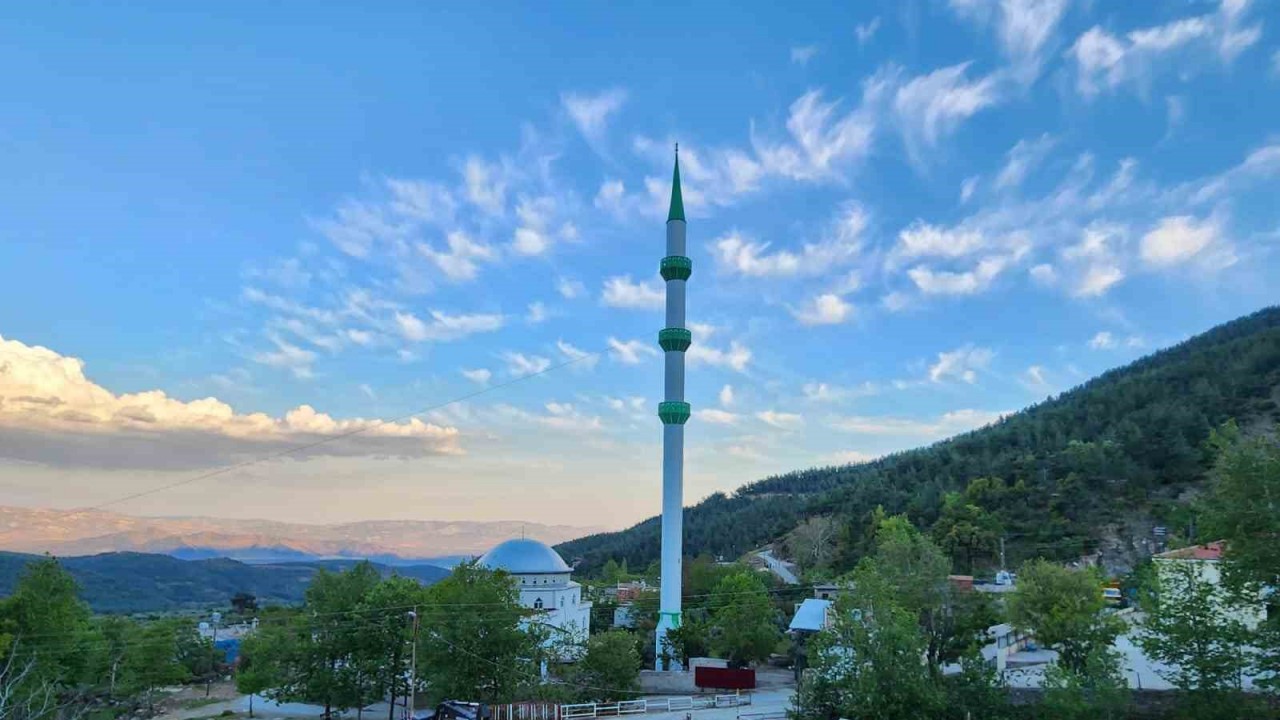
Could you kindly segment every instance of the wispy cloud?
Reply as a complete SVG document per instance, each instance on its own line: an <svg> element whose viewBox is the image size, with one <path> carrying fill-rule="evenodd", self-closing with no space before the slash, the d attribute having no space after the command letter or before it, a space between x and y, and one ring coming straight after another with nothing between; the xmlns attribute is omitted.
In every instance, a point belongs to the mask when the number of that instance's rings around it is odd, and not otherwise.
<svg viewBox="0 0 1280 720"><path fill-rule="evenodd" d="M979 372L986 370L995 354L992 350L969 344L951 351L938 353L937 361L929 367L928 376L931 381L937 383L949 380L959 380L971 384L976 382Z"/></svg>
<svg viewBox="0 0 1280 720"><path fill-rule="evenodd" d="M790 56L792 63L804 66L818 53L819 49L817 45L810 45L806 46L791 47Z"/></svg>
<svg viewBox="0 0 1280 720"><path fill-rule="evenodd" d="M657 357L659 353L650 343L638 340L623 341L610 336L607 340L611 358L620 363L630 365L636 365L642 363L645 359Z"/></svg>
<svg viewBox="0 0 1280 720"><path fill-rule="evenodd" d="M478 333L492 332L503 327L505 320L501 314L452 314L432 309L429 313L429 319L425 321L409 311L396 312L394 318L400 333L405 339L413 342L457 340Z"/></svg>
<svg viewBox="0 0 1280 720"><path fill-rule="evenodd" d="M831 325L843 323L853 315L854 306L835 293L827 293L815 297L803 306L792 311L795 318L803 325L811 326L818 325Z"/></svg>
<svg viewBox="0 0 1280 720"><path fill-rule="evenodd" d="M864 46L870 42L874 37L879 29L881 21L879 15L868 22L860 23L855 26L855 36L860 47Z"/></svg>
<svg viewBox="0 0 1280 720"><path fill-rule="evenodd" d="M630 275L609 277L605 280L600 301L607 306L632 309L658 309L664 306L666 296L659 282L634 282Z"/></svg>
<svg viewBox="0 0 1280 720"><path fill-rule="evenodd" d="M613 88L596 94L576 93L566 93L561 96L562 106L585 139L594 147L599 147L604 141L610 118L622 108L627 99L627 92L619 88Z"/></svg>

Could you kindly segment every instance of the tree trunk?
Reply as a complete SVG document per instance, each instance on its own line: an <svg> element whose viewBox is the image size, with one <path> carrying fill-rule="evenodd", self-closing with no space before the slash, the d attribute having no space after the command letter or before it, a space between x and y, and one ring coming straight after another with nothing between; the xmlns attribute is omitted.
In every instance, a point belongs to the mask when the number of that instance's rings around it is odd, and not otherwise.
<svg viewBox="0 0 1280 720"><path fill-rule="evenodd" d="M389 706L388 715L388 720L394 720L394 715L397 695L396 694L394 680L391 685Z"/></svg>
<svg viewBox="0 0 1280 720"><path fill-rule="evenodd" d="M249 699L249 717L252 718L254 717L254 711L253 700L254 694L250 692Z"/></svg>

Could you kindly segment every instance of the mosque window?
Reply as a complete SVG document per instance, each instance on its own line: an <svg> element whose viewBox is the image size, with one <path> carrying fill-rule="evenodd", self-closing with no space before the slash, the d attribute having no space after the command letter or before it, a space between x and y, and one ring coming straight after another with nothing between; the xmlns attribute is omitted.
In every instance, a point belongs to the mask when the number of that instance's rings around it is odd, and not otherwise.
<svg viewBox="0 0 1280 720"><path fill-rule="evenodd" d="M537 598L534 603L534 609L543 609L544 605L542 598Z"/></svg>

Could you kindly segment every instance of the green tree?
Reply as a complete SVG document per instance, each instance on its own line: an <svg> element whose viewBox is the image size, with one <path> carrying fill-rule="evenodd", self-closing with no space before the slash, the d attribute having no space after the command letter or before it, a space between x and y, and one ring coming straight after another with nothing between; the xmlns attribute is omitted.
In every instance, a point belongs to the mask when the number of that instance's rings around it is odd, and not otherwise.
<svg viewBox="0 0 1280 720"><path fill-rule="evenodd" d="M1230 699L1242 689L1242 678L1251 661L1246 650L1251 640L1248 628L1229 609L1234 604L1228 590L1202 578L1197 562L1158 562L1159 566L1155 576L1156 588L1149 596L1146 621L1137 639L1148 656L1167 666L1160 674L1174 686L1186 692L1195 709L1195 718L1236 717L1241 707Z"/></svg>
<svg viewBox="0 0 1280 720"><path fill-rule="evenodd" d="M1127 684L1118 671L1118 659L1115 653L1104 649L1085 657L1081 665L1073 668L1058 664L1050 666L1045 672L1044 688L1045 692L1041 706L1044 717L1056 720L1118 720L1126 716Z"/></svg>
<svg viewBox="0 0 1280 720"><path fill-rule="evenodd" d="M1024 564L1019 572L1016 591L1009 596L1009 616L1014 625L1033 634L1039 643L1058 651L1060 665L1077 674L1084 674L1087 669L1097 669L1097 664L1090 665L1091 658L1107 655L1115 639L1123 629L1122 621L1113 616L1102 613L1105 606L1102 594L1103 582L1095 570L1073 570L1042 560L1035 560Z"/></svg>
<svg viewBox="0 0 1280 720"><path fill-rule="evenodd" d="M712 623L707 611L701 607L682 612L681 626L668 631L666 638L671 653L682 666L688 667L691 659L708 656L711 651Z"/></svg>
<svg viewBox="0 0 1280 720"><path fill-rule="evenodd" d="M637 691L641 659L637 646L636 638L629 632L612 630L594 635L588 640L585 653L576 666L573 678L583 701L605 702L626 699Z"/></svg>
<svg viewBox="0 0 1280 720"><path fill-rule="evenodd" d="M793 714L804 720L827 720L833 718L852 720L933 720L943 711L944 695L923 660L926 645L913 614L893 604L880 588L870 593L859 590L836 600L831 628L817 633L810 645L810 666L804 675L795 697Z"/></svg>
<svg viewBox="0 0 1280 720"><path fill-rule="evenodd" d="M368 679L371 686L369 695L374 698L389 698L388 720L393 719L397 700L403 700L410 691L409 679L414 621L427 612L428 590L412 578L393 576L382 581L373 587L360 602L356 614L362 625L354 652L354 663L362 668L361 674Z"/></svg>
<svg viewBox="0 0 1280 720"><path fill-rule="evenodd" d="M525 690L538 683L540 662L543 657L542 636L521 626L527 614L518 602L518 590L511 576L501 571L492 571L470 562L456 566L452 574L429 588L428 607L421 618L419 650L419 678L434 701L449 698L466 698L488 703L510 702L519 699Z"/></svg>
<svg viewBox="0 0 1280 720"><path fill-rule="evenodd" d="M295 631L293 614L276 613L269 617L269 622L260 624L256 630L242 640L236 667L235 680L236 690L249 696L249 716L254 717L254 695L284 700L289 694L291 664L290 659L297 656L298 635Z"/></svg>
<svg viewBox="0 0 1280 720"><path fill-rule="evenodd" d="M938 547L912 525L905 516L883 518L875 534L873 554L861 561L853 576L855 585L871 588L881 588L886 599L916 618L926 643L925 656L933 673L940 677L944 664L957 661L983 638L986 629L999 621L998 613L990 599L976 593L961 593L948 579L951 567L950 561Z"/></svg>
<svg viewBox="0 0 1280 720"><path fill-rule="evenodd" d="M139 630L138 623L127 617L117 616L103 616L93 620L87 645L92 649L87 661L86 679L92 685L102 688L110 698L118 698L118 683L125 666L129 651Z"/></svg>
<svg viewBox="0 0 1280 720"><path fill-rule="evenodd" d="M90 610L78 596L78 585L72 576L53 558L47 557L28 564L23 571L13 594L0 602L0 622L11 640L9 651L16 654L15 661L21 666L29 658L36 659L29 677L30 682L49 683L60 688L75 682L84 673L86 657L84 645L90 626Z"/></svg>
<svg viewBox="0 0 1280 720"><path fill-rule="evenodd" d="M181 663L179 634L182 630L182 620L163 620L148 623L142 626L136 634L126 653L121 684L127 694L139 694L150 711L154 709L154 692L156 688L184 681L191 677L189 670Z"/></svg>
<svg viewBox="0 0 1280 720"><path fill-rule="evenodd" d="M740 570L723 578L717 585L710 599L710 609L713 627L712 648L733 667L743 667L766 660L781 640L781 633L764 583L756 571Z"/></svg>
<svg viewBox="0 0 1280 720"><path fill-rule="evenodd" d="M995 552L1000 534L1000 523L995 517L976 504L967 501L966 495L956 492L945 495L941 515L932 528L933 537L938 544L969 573L973 573L976 559L989 557Z"/></svg>

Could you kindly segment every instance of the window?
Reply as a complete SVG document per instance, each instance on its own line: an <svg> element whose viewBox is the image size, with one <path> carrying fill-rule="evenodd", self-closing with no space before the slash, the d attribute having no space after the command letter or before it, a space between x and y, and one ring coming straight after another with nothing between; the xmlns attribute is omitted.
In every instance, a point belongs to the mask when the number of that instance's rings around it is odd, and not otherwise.
<svg viewBox="0 0 1280 720"><path fill-rule="evenodd" d="M535 600L534 605L534 609L543 609L544 605L542 598L539 597Z"/></svg>

